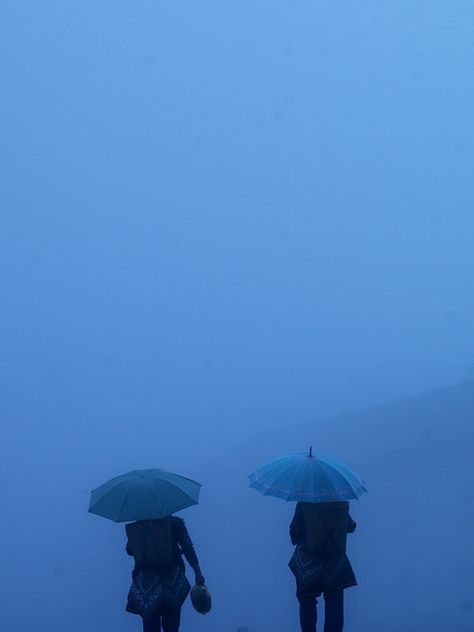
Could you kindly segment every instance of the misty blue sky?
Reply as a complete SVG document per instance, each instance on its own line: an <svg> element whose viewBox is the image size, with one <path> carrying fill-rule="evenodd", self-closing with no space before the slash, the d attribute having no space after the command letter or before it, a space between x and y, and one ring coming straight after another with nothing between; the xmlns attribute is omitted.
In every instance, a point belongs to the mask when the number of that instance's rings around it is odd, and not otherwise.
<svg viewBox="0 0 474 632"><path fill-rule="evenodd" d="M160 427L163 451L185 444L211 449L247 435L256 426L286 424L427 390L463 379L474 360L473 227L473 10L470 4L451 2L325 2L199 2L34 3L14 0L1 6L1 262L2 331L1 374L3 413L14 429L13 441L63 439L72 448L93 437L95 447L136 427L151 438Z"/></svg>
<svg viewBox="0 0 474 632"><path fill-rule="evenodd" d="M473 95L474 9L469 2L326 2L238 1L93 3L13 0L1 4L1 143L2 379L8 416L19 414L24 420L61 402L65 424L72 409L98 424L100 418L168 418L184 428L195 421L221 427L230 413L230 426L334 412L458 381L473 360L474 296L471 287L473 268Z"/></svg>
<svg viewBox="0 0 474 632"><path fill-rule="evenodd" d="M0 551L0 564L22 576L52 529L76 524L78 540L108 541L104 561L122 546L123 533L85 514L89 490L111 476L136 467L163 466L211 483L211 472L200 469L219 454L281 428L290 437L292 424L308 423L323 416L397 399L461 381L474 374L474 212L474 5L466 0L329 0L173 0L93 2L74 0L1 0L0 5L0 388L2 430L1 465L9 480L1 502L8 513L24 520L10 552ZM50 590L44 577L68 577L69 544L58 539L56 558L44 550L36 572L44 590ZM38 621L7 596L10 608L4 616L11 632L37 630ZM82 591L88 583L95 550L90 544L74 552ZM119 622L129 563L120 559L121 588L110 584ZM45 613L36 597L44 632L58 630L57 614ZM244 467L267 455L260 443ZM233 463L236 486L248 471ZM356 447L342 455L358 466ZM26 526L33 516L39 519L33 534ZM97 608L106 621L110 610ZM288 452L307 448L289 444ZM379 511L375 495L372 515Z"/></svg>

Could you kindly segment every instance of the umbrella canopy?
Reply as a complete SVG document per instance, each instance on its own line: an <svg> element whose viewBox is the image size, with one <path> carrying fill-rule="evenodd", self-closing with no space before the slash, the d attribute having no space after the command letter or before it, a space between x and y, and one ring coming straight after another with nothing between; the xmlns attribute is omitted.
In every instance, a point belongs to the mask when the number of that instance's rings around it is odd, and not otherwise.
<svg viewBox="0 0 474 632"><path fill-rule="evenodd" d="M325 502L346 501L359 498L367 490L361 478L348 467L333 457L318 452L314 455L311 448L308 454L292 454L276 458L259 468L248 477L250 486L266 495L273 496L289 501L300 501L314 503Z"/></svg>
<svg viewBox="0 0 474 632"><path fill-rule="evenodd" d="M91 492L91 499L88 511L117 522L164 518L180 510L198 503L201 485L190 479L158 469L133 470L112 479Z"/></svg>

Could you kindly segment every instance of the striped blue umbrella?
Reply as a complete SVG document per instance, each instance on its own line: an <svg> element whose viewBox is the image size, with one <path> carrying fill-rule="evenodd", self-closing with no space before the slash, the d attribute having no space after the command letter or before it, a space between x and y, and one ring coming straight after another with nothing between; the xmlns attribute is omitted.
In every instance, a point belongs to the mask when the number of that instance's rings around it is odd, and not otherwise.
<svg viewBox="0 0 474 632"><path fill-rule="evenodd" d="M292 454L276 458L259 468L248 477L250 486L265 495L278 497L288 501L298 501L314 503L337 501L346 501L359 498L367 490L364 481L354 472L350 468L331 456L317 452L313 454L312 447L307 454Z"/></svg>
<svg viewBox="0 0 474 632"><path fill-rule="evenodd" d="M91 499L88 511L117 522L128 522L138 520L164 518L180 510L198 503L201 485L190 479L158 469L133 470L112 479L91 492Z"/></svg>

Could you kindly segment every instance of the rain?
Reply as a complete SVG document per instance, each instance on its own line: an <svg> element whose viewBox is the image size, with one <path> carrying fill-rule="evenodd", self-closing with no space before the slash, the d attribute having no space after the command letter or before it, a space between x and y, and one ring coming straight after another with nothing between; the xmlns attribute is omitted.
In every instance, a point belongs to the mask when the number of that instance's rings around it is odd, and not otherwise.
<svg viewBox="0 0 474 632"><path fill-rule="evenodd" d="M196 632L281 632L298 629L298 605L288 564L293 551L288 531L295 505L251 490L246 476L276 456L313 450L335 455L363 476L369 492L349 506L358 530L348 536L348 553L359 585L345 591L345 630L372 632L471 632L474 628L474 461L472 457L474 434L474 183L474 84L470 79L474 55L474 6L464 0L330 1L289 0L84 2L5 0L0 4L0 160L1 418L0 469L3 479L0 563L2 602L0 632L141 631L140 619L124 611L133 563L126 553L125 526L88 513L91 490L130 470L161 468L201 482L200 503L179 512L189 529L212 599L212 611L203 617L184 603L181 629Z"/></svg>

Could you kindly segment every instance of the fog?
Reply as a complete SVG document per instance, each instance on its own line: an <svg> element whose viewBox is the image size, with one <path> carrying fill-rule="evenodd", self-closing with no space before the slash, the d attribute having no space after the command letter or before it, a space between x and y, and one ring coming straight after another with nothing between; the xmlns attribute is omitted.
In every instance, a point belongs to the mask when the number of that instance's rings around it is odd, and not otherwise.
<svg viewBox="0 0 474 632"><path fill-rule="evenodd" d="M0 632L140 630L139 619L123 611L131 576L123 527L87 513L89 491L111 477L135 468L161 467L202 481L201 505L183 511L214 600L214 611L202 618L185 605L182 630L223 632L297 629L297 604L287 563L292 553L287 530L294 506L247 489L246 474L275 455L306 450L309 443L346 461L365 477L370 492L351 508L359 527L349 540L349 555L360 584L346 593L346 630L470 632L474 626L473 528L474 316L473 113L474 6L459 0L377 2L250 0L96 2L5 0L0 4L0 238L1 340L0 367L2 507L0 562L3 605Z"/></svg>

